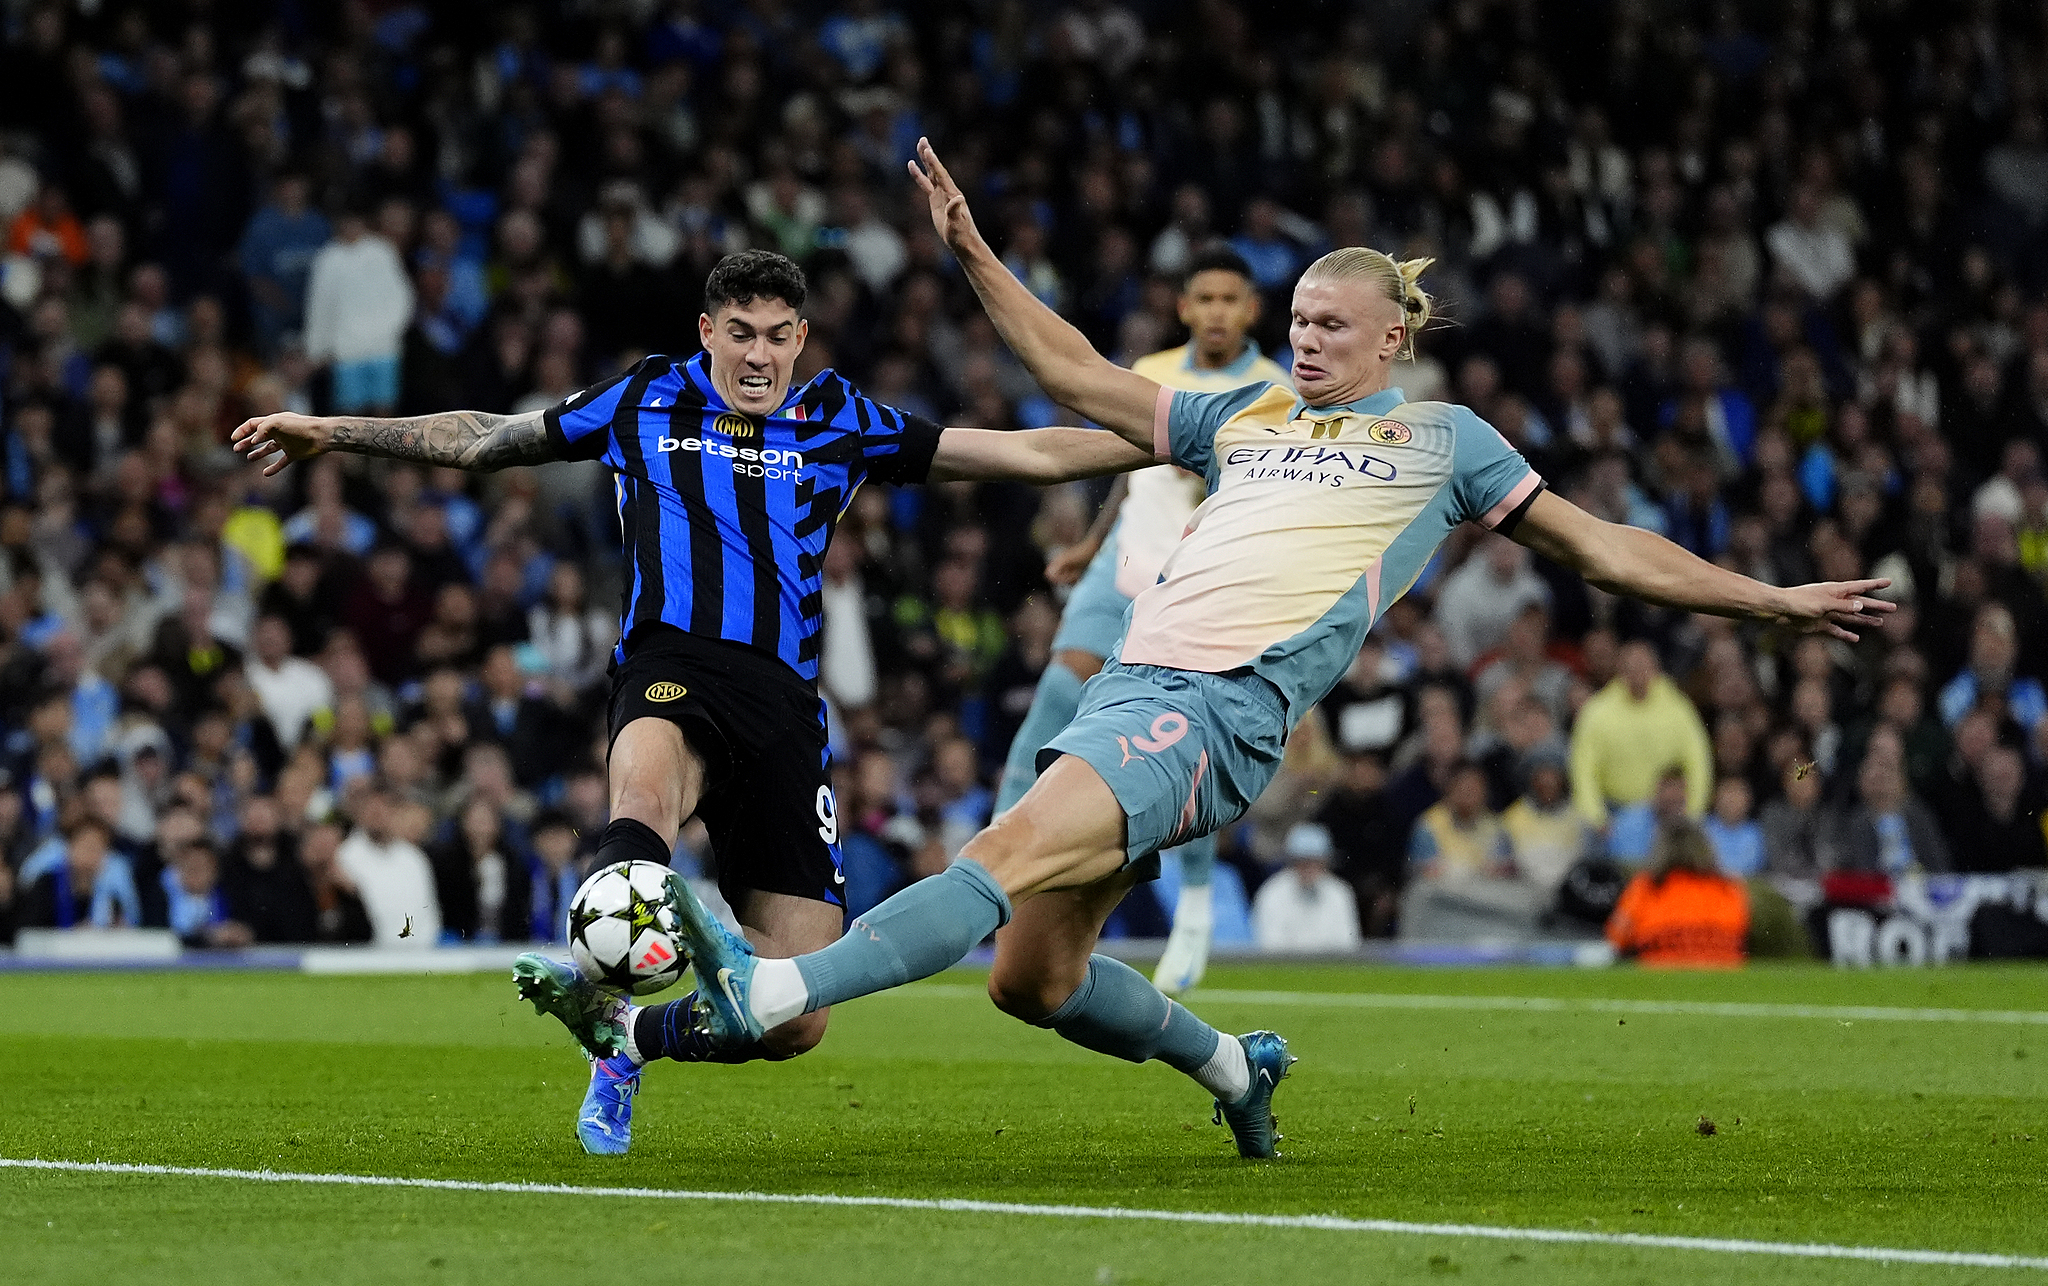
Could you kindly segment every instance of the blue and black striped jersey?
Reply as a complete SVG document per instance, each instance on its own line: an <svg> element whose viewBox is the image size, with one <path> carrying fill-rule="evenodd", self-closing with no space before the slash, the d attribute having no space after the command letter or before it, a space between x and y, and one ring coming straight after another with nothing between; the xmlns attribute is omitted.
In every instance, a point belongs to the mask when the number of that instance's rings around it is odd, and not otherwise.
<svg viewBox="0 0 2048 1286"><path fill-rule="evenodd" d="M836 525L862 481L923 482L937 448L941 427L872 401L829 368L788 394L780 409L764 420L730 410L713 387L705 354L685 360L651 355L623 375L584 390L543 413L549 439L558 458L602 460L614 473L627 564L620 647L640 623L661 621L694 634L748 644L778 657L806 680L816 681L821 647L823 557Z"/></svg>

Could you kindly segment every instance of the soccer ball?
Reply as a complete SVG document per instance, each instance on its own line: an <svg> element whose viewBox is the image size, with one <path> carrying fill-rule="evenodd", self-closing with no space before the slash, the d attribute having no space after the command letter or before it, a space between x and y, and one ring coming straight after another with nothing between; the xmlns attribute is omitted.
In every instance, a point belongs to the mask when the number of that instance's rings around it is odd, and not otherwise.
<svg viewBox="0 0 2048 1286"><path fill-rule="evenodd" d="M574 960L585 974L605 988L622 994L643 995L663 990L677 982L689 963L665 894L670 869L650 861L625 861L602 868L588 878L573 897L568 914L568 939Z"/></svg>

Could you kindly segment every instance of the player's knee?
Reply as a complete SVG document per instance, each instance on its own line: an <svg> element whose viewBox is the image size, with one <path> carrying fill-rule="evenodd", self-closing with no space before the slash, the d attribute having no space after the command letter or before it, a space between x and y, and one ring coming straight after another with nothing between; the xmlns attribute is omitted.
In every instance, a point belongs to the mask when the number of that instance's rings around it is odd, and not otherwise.
<svg viewBox="0 0 2048 1286"><path fill-rule="evenodd" d="M829 1011L821 1010L788 1021L767 1032L761 1041L771 1061L781 1061L797 1057L813 1049L823 1040L829 1022Z"/></svg>
<svg viewBox="0 0 2048 1286"><path fill-rule="evenodd" d="M1000 1011L1027 1023L1041 1025L1064 1005L1075 989L1070 981L1041 976L1005 976L992 973L988 986L990 999Z"/></svg>

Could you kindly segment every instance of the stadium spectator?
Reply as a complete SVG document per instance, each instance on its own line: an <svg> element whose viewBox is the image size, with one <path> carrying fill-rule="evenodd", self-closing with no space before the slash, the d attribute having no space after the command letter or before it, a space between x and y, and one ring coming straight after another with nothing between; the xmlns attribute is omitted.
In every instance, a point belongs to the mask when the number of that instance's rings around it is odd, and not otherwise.
<svg viewBox="0 0 2048 1286"><path fill-rule="evenodd" d="M1569 799L1567 756L1556 747L1539 747L1526 755L1522 771L1526 788L1500 815L1516 875L1533 886L1542 902L1551 901L1570 869L1588 854L1594 843L1593 831Z"/></svg>
<svg viewBox="0 0 2048 1286"><path fill-rule="evenodd" d="M222 881L229 918L248 926L255 943L299 943L314 941L316 913L312 892L299 860L297 835L285 825L275 798L258 794L243 802L237 835L223 863Z"/></svg>
<svg viewBox="0 0 2048 1286"><path fill-rule="evenodd" d="M1503 537L1487 536L1480 548L1446 579L1438 595L1435 616L1449 650L1449 661L1462 671L1472 667L1483 655L1502 644L1522 610L1531 605L1547 606L1551 594L1545 582L1530 569L1528 551Z"/></svg>
<svg viewBox="0 0 2048 1286"><path fill-rule="evenodd" d="M1262 884L1252 902L1251 917L1255 941L1262 950L1278 952L1330 952L1354 950L1362 941L1353 889L1330 872L1334 851L1328 829L1313 822L1301 822L1290 828L1284 843L1285 868Z"/></svg>
<svg viewBox="0 0 2048 1286"><path fill-rule="evenodd" d="M259 618L253 632L253 649L243 669L283 750L294 750L317 714L334 710L335 695L332 681L320 667L292 653L292 629L283 617L268 614Z"/></svg>
<svg viewBox="0 0 2048 1286"><path fill-rule="evenodd" d="M1633 640L1620 647L1617 676L1582 705L1571 735L1571 771L1574 803L1584 817L1597 828L1607 826L1615 807L1646 801L1667 769L1678 768L1684 777L1687 810L1696 817L1705 810L1712 779L1712 753L1705 727L1693 705L1662 671L1655 651L1647 641Z"/></svg>
<svg viewBox="0 0 2048 1286"><path fill-rule="evenodd" d="M444 934L452 940L484 942L522 941L530 934L532 886L527 860L509 844L503 820L487 800L475 797L459 812L455 833L433 847L430 853Z"/></svg>
<svg viewBox="0 0 2048 1286"><path fill-rule="evenodd" d="M554 774L561 760L560 722L557 707L545 697L532 694L512 647L499 644L485 656L481 669L481 689L467 716L470 737L490 739L504 748L518 786L531 789Z"/></svg>
<svg viewBox="0 0 2048 1286"><path fill-rule="evenodd" d="M1956 869L1968 872L2002 873L2025 868L2048 867L2048 837L2044 837L2041 811L2026 801L2026 768L2020 751L1997 744L1986 751L1977 770L1977 791L1959 820L1957 841L1953 858Z"/></svg>
<svg viewBox="0 0 2048 1286"><path fill-rule="evenodd" d="M22 926L64 929L136 927L142 923L142 903L128 859L112 851L112 832L97 818L84 818L70 826L48 861L38 863L33 857L23 865L21 877L28 887L17 894L17 923Z"/></svg>
<svg viewBox="0 0 2048 1286"><path fill-rule="evenodd" d="M1903 741L1894 729L1882 726L1872 734L1857 773L1857 802L1843 814L1836 850L1840 855L1840 870L1876 870L1895 877L1911 872L1945 872L1951 869L1950 850L1930 809L1912 793L1906 777Z"/></svg>
<svg viewBox="0 0 2048 1286"><path fill-rule="evenodd" d="M1992 602L1979 607L1969 637L1968 664L1941 689L1938 701L1943 719L1952 729L1967 712L1985 705L2011 719L2021 730L2030 730L2048 718L2048 696L2039 677L2015 672L2020 658L2020 640L2012 611L2002 603Z"/></svg>
<svg viewBox="0 0 2048 1286"><path fill-rule="evenodd" d="M1747 778L1735 774L1716 781L1712 807L1702 823L1702 828L1714 850L1718 868L1722 873L1738 879L1747 879L1763 871L1766 858L1764 832L1753 814L1753 791Z"/></svg>
<svg viewBox="0 0 2048 1286"><path fill-rule="evenodd" d="M1696 823L1683 819L1666 827L1658 836L1648 868L1629 882L1607 924L1606 935L1617 951L1646 965L1661 967L1733 967L1744 962L1750 915L1749 899L1742 883L1718 872L1712 846Z"/></svg>
<svg viewBox="0 0 2048 1286"><path fill-rule="evenodd" d="M328 241L313 257L307 289L305 353L315 364L328 366L332 379L332 404L341 413L389 414L399 396L401 339L413 312L414 292L396 248L379 232L372 232L363 210L354 208L342 212Z"/></svg>
<svg viewBox="0 0 2048 1286"><path fill-rule="evenodd" d="M440 938L441 918L432 868L423 850L399 834L398 806L382 785L373 782L359 789L355 796L356 824L334 854L334 863L353 887L380 946L429 947Z"/></svg>
<svg viewBox="0 0 2048 1286"><path fill-rule="evenodd" d="M616 615L596 609L588 602L583 573L575 563L563 562L550 571L546 597L529 609L526 625L528 639L538 651L550 677L577 695L589 690L602 678L619 633Z"/></svg>
<svg viewBox="0 0 2048 1286"><path fill-rule="evenodd" d="M244 230L237 252L240 266L250 294L251 330L264 353L274 353L287 336L302 327L309 283L316 256L331 236L327 218L310 204L311 187L306 175L286 171L273 180L269 202L259 208Z"/></svg>
<svg viewBox="0 0 2048 1286"><path fill-rule="evenodd" d="M372 553L360 581L344 607L343 618L372 675L386 684L402 681L417 672L414 647L432 614L432 598L415 576L410 555L398 544L385 544Z"/></svg>
<svg viewBox="0 0 2048 1286"><path fill-rule="evenodd" d="M220 883L220 860L211 840L202 836L182 846L173 863L165 868L161 878L166 899L168 926L186 946L206 948L235 948L249 945L254 939L250 927L231 918L229 903Z"/></svg>
<svg viewBox="0 0 2048 1286"><path fill-rule="evenodd" d="M1778 796L1766 805L1759 819L1765 842L1765 876L1794 906L1803 909L1819 903L1821 877L1838 865L1839 856L1835 847L1839 830L1824 800L1825 777L1810 760L1794 756L1781 768Z"/></svg>
<svg viewBox="0 0 2048 1286"><path fill-rule="evenodd" d="M1474 693L1479 709L1488 709L1495 693L1511 682L1518 682L1529 697L1540 703L1555 724L1569 719L1573 677L1571 671L1548 656L1550 611L1546 601L1530 601L1515 615L1498 647L1481 654L1475 662Z"/></svg>
<svg viewBox="0 0 2048 1286"><path fill-rule="evenodd" d="M1451 769L1442 800L1427 809L1418 820L1408 848L1412 879L1425 883L1455 883L1508 877L1512 871L1512 852L1498 818L1487 808L1485 775L1476 765L1464 760Z"/></svg>
<svg viewBox="0 0 2048 1286"><path fill-rule="evenodd" d="M316 919L312 941L337 944L370 942L374 935L372 921L352 875L341 865L340 852L344 842L342 827L325 823L309 828L303 838L300 857L312 895Z"/></svg>
<svg viewBox="0 0 2048 1286"><path fill-rule="evenodd" d="M566 939L567 914L573 895L587 874L579 860L575 831L565 816L552 811L535 817L531 830L534 860L527 873L529 888L524 900L529 913L525 933L534 942L562 942Z"/></svg>
<svg viewBox="0 0 2048 1286"><path fill-rule="evenodd" d="M1382 755L1367 752L1345 755L1343 766L1314 819L1330 833L1334 854L1333 869L1352 886L1358 906L1358 919L1367 936L1384 937L1392 931L1399 895L1407 880L1406 853L1391 821L1385 795L1386 769Z"/></svg>

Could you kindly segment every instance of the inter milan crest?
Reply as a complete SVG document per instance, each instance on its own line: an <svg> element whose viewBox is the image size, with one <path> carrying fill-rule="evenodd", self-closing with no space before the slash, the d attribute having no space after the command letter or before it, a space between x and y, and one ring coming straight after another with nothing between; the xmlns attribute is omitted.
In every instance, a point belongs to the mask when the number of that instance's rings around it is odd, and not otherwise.
<svg viewBox="0 0 2048 1286"><path fill-rule="evenodd" d="M713 431L735 438L755 437L760 431L759 425L752 418L736 413L729 412L718 415L712 426Z"/></svg>

